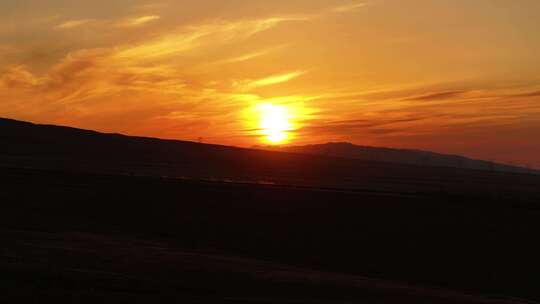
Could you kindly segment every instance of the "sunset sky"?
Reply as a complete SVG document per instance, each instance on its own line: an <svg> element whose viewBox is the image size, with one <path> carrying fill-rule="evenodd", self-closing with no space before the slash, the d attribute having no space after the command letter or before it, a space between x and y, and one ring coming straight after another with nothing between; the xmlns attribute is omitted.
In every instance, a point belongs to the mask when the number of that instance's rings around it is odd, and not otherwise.
<svg viewBox="0 0 540 304"><path fill-rule="evenodd" d="M0 116L41 123L58 124L101 131L186 140L202 139L206 142L249 147L277 142L295 145L341 141L364 145L421 149L510 163L540 167L540 1L536 0L237 0L78 0L0 0Z"/></svg>

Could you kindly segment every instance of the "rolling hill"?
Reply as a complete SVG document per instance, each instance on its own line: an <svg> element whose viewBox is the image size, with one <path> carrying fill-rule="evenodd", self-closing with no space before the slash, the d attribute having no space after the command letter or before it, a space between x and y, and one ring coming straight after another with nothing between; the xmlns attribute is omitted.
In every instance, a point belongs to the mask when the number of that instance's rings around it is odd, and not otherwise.
<svg viewBox="0 0 540 304"><path fill-rule="evenodd" d="M332 143L298 146L266 147L266 149L285 152L328 156L335 157L351 158L372 161L408 164L423 166L434 166L458 168L493 171L523 173L528 174L540 174L535 170L496 163L489 161L471 159L463 156L436 153L427 151L402 149L397 149L378 147L360 146L345 142L334 142Z"/></svg>

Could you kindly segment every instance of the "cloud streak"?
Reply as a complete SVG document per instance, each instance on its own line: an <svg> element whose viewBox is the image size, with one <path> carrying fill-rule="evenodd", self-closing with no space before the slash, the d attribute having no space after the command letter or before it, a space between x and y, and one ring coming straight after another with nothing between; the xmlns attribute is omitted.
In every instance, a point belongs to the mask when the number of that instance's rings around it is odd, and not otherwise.
<svg viewBox="0 0 540 304"><path fill-rule="evenodd" d="M285 22L306 20L302 17L272 17L260 19L235 21L216 22L179 29L178 33L170 34L164 36L150 41L131 46L125 46L120 48L116 55L117 58L143 60L153 60L189 51L199 47L228 43L232 41L245 40L257 34L268 30Z"/></svg>
<svg viewBox="0 0 540 304"><path fill-rule="evenodd" d="M156 15L150 15L146 16L143 16L131 18L125 20L117 23L116 26L121 27L139 27L158 20L162 18L161 17Z"/></svg>
<svg viewBox="0 0 540 304"><path fill-rule="evenodd" d="M244 91L245 91L261 87L270 86L283 83L288 82L297 78L301 76L306 73L303 71L296 71L282 74L273 75L259 79L255 80L242 81L235 85Z"/></svg>
<svg viewBox="0 0 540 304"><path fill-rule="evenodd" d="M78 20L69 20L59 24L54 28L61 30L67 30L76 28L81 27L95 21L94 19L82 19Z"/></svg>
<svg viewBox="0 0 540 304"><path fill-rule="evenodd" d="M353 3L335 7L330 10L331 12L336 13L346 13L350 12L355 11L368 5L364 2L360 2L358 3Z"/></svg>
<svg viewBox="0 0 540 304"><path fill-rule="evenodd" d="M449 91L445 92L440 92L432 93L425 95L405 99L405 100L416 101L424 101L441 100L445 100L462 97L468 91Z"/></svg>

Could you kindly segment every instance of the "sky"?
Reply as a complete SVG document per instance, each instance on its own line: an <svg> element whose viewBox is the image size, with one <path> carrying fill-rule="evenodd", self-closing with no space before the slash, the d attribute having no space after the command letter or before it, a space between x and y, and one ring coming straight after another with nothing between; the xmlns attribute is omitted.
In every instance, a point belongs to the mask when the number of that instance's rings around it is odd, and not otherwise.
<svg viewBox="0 0 540 304"><path fill-rule="evenodd" d="M192 0L2 0L0 4L0 116L40 123L57 124L101 131L249 147L275 143L294 145L344 141L362 145L420 149L540 168L540 0L526 0Z"/></svg>

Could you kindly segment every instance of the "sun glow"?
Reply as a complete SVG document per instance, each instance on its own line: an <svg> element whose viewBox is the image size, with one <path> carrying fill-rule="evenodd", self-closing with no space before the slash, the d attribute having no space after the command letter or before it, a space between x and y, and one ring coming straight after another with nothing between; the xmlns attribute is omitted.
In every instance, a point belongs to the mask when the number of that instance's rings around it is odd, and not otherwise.
<svg viewBox="0 0 540 304"><path fill-rule="evenodd" d="M257 108L260 117L259 126L261 134L265 136L266 141L272 144L280 144L286 142L289 137L289 133L292 129L292 125L290 121L291 115L287 107L285 106L270 104L260 104Z"/></svg>
<svg viewBox="0 0 540 304"><path fill-rule="evenodd" d="M298 96L291 96L275 97L263 100L256 98L247 96L246 98L254 98L248 101L249 105L243 110L241 119L244 123L245 128L244 131L247 135L258 138L259 141L268 145L281 145L288 144L293 141L299 140L305 122L311 119L317 113L317 109L305 106L310 101L312 97Z"/></svg>

